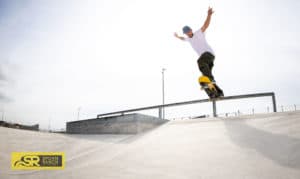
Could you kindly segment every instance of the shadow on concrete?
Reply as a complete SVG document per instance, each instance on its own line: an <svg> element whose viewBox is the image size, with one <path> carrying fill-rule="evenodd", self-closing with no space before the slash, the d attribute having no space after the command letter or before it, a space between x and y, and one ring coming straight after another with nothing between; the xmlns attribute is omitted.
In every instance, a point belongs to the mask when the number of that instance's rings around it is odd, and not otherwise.
<svg viewBox="0 0 300 179"><path fill-rule="evenodd" d="M144 137L148 137L147 136L152 134L158 131L158 129L165 127L167 126L165 125L169 124L168 122L170 121L165 121L167 122L163 123L160 125L148 130L132 136L132 137L127 138L119 142L125 144L132 143L138 140L142 140Z"/></svg>
<svg viewBox="0 0 300 179"><path fill-rule="evenodd" d="M238 145L244 148L250 148L256 150L257 152L281 165L286 167L300 169L300 139L295 138L281 134L277 134L271 133L255 128L251 126L247 125L245 120L224 120L224 122L228 132L228 134L231 140Z"/></svg>
<svg viewBox="0 0 300 179"><path fill-rule="evenodd" d="M134 136L135 135L129 135L107 134L65 134L66 136L74 139L83 140L93 141L97 142L110 143L114 144L119 143L124 140L125 140Z"/></svg>

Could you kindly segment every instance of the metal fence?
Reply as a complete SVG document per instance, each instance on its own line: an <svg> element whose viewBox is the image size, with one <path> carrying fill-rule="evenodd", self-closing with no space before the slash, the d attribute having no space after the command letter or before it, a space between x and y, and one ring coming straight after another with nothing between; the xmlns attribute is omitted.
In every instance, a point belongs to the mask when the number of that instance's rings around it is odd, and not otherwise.
<svg viewBox="0 0 300 179"><path fill-rule="evenodd" d="M129 113L140 111L155 109L158 109L158 113L159 119L163 117L162 113L165 107L166 108L173 107L177 106L188 105L199 103L212 103L212 106L213 116L216 117L218 116L217 111L217 101L234 100L248 98L268 97L271 97L272 103L273 112L277 112L276 100L274 92L268 92L266 93L258 93L241 95L229 96L227 96L217 100L204 99L196 100L181 102L173 103L162 105L158 105L146 107L139 108L126 110L113 112L101 114L98 114L97 117L98 118L116 115L123 115Z"/></svg>

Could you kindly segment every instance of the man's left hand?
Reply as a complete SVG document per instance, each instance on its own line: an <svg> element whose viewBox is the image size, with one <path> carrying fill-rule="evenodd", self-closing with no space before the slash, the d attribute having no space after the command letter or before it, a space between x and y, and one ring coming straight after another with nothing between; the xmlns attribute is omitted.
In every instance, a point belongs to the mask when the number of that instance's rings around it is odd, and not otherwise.
<svg viewBox="0 0 300 179"><path fill-rule="evenodd" d="M212 8L210 6L208 10L208 15L212 15L214 12Z"/></svg>

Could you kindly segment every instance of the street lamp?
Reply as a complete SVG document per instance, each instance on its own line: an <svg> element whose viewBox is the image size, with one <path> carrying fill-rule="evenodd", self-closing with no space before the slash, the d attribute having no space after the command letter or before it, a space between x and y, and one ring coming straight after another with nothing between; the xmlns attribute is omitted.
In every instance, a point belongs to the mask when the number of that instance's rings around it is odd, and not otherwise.
<svg viewBox="0 0 300 179"><path fill-rule="evenodd" d="M4 121L4 111L2 111L2 121Z"/></svg>
<svg viewBox="0 0 300 179"><path fill-rule="evenodd" d="M80 117L80 112L81 108L80 106L78 109L77 118L78 121Z"/></svg>
<svg viewBox="0 0 300 179"><path fill-rule="evenodd" d="M5 110L3 106L2 111L2 121L4 121L4 116Z"/></svg>
<svg viewBox="0 0 300 179"><path fill-rule="evenodd" d="M48 120L48 132L51 132L51 115Z"/></svg>
<svg viewBox="0 0 300 179"><path fill-rule="evenodd" d="M164 106L165 102L165 94L164 79L164 72L167 70L164 68L162 68L162 103ZM164 120L165 116L165 110L163 105L162 110L162 117Z"/></svg>

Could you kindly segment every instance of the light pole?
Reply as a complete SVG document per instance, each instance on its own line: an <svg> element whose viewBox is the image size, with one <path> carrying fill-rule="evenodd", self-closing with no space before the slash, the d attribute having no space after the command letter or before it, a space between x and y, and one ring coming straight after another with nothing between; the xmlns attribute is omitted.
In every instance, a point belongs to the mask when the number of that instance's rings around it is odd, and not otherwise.
<svg viewBox="0 0 300 179"><path fill-rule="evenodd" d="M48 132L51 132L51 115L48 120Z"/></svg>
<svg viewBox="0 0 300 179"><path fill-rule="evenodd" d="M164 80L165 82L164 77L164 72L167 70L164 68L162 68L162 103L164 106L165 102L165 93ZM164 120L165 116L165 110L163 105L162 110L162 117Z"/></svg>
<svg viewBox="0 0 300 179"><path fill-rule="evenodd" d="M2 121L4 121L4 117L5 109L3 105L2 112Z"/></svg>
<svg viewBox="0 0 300 179"><path fill-rule="evenodd" d="M81 107L78 108L77 120L79 120Z"/></svg>

